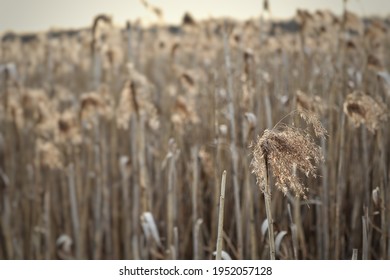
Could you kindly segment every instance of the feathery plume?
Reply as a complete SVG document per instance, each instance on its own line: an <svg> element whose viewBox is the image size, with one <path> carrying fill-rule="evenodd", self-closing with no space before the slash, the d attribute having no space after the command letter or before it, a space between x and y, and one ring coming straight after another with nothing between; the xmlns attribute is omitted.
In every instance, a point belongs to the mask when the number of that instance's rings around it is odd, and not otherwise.
<svg viewBox="0 0 390 280"><path fill-rule="evenodd" d="M347 96L344 102L343 109L348 118L355 127L358 127L362 124L366 125L369 131L373 133L377 130L382 122L386 122L388 118L388 111L387 106L383 103L378 102L368 95L360 91L355 91Z"/></svg>
<svg viewBox="0 0 390 280"><path fill-rule="evenodd" d="M63 165L62 156L60 151L52 142L44 141L38 139L37 143L36 144L36 149L40 165L52 169L62 169Z"/></svg>
<svg viewBox="0 0 390 280"><path fill-rule="evenodd" d="M309 134L297 128L285 125L280 125L280 128L266 129L261 137L258 136L256 143L252 144L253 154L253 159L251 163L252 171L256 176L259 186L263 189L268 170L271 170L274 178L276 187L286 195L290 189L297 197L301 197L306 200L308 188L303 185L295 172L293 172L293 167L295 167L307 176L311 176L316 177L316 164L323 160L321 149L313 140ZM312 114L309 119L310 123L320 123L314 120L315 115ZM320 137L324 134L318 134Z"/></svg>

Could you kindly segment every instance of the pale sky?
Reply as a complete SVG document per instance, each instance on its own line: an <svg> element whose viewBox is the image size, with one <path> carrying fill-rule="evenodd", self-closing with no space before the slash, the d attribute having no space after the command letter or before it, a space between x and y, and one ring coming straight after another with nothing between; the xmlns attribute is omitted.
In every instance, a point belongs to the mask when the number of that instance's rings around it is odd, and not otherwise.
<svg viewBox="0 0 390 280"><path fill-rule="evenodd" d="M18 0L0 0L0 32L11 30L16 31L40 31L52 28L75 28L89 26L96 14L103 13L111 15L115 23L120 26L124 26L126 20L133 20L140 18L143 22L148 23L156 21L156 17L145 9L139 0ZM263 0L148 0L149 3L162 9L165 21L172 23L179 23L185 11L189 11L196 19L212 17L228 16L243 19L259 16ZM272 14L276 18L288 18L293 16L297 8L303 8L312 11L319 9L328 9L337 14L341 14L343 0L269 0ZM390 0L348 0L348 9L361 15L370 15L377 14L386 16L390 14Z"/></svg>

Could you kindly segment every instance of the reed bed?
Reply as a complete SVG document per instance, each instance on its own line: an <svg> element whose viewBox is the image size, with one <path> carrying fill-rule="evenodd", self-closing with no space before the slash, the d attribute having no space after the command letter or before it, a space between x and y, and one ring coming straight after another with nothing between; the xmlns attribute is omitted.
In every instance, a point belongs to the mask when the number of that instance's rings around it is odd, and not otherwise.
<svg viewBox="0 0 390 280"><path fill-rule="evenodd" d="M389 188L390 144L388 113L390 94L390 49L389 19L361 19L346 9L340 17L324 10L312 13L302 10L288 23L254 19L242 22L229 19L197 20L189 14L184 15L182 26L164 25L162 11L145 3L159 18L158 24L146 27L139 22L128 21L124 29L113 26L111 18L101 14L93 20L90 28L71 31L50 31L37 34L2 34L0 52L0 259L215 259L266 259L270 258L269 237L274 240L272 250L276 259L390 259L390 192ZM265 150L272 162L266 172L260 160ZM221 194L224 202L224 218L219 215ZM260 139L258 157L253 151L256 139ZM251 161L258 161L257 172L253 175ZM267 192L256 183L266 180ZM308 127L292 112L300 112ZM324 139L309 136L322 135L326 132ZM272 213L272 219L267 219L266 212ZM278 150L283 143L289 146Z"/></svg>

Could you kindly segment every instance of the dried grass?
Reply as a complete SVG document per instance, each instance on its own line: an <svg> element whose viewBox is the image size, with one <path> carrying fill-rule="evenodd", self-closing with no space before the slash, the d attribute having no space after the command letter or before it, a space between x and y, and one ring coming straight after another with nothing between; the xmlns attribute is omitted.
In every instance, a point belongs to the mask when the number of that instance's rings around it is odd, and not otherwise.
<svg viewBox="0 0 390 280"><path fill-rule="evenodd" d="M264 186L264 179L267 178L266 173L269 167L272 171L272 174L276 181L274 185L286 195L290 189L296 196L307 199L307 194L308 188L303 186L299 178L293 171L294 165L300 171L307 176L311 176L316 177L316 166L323 158L320 147L316 145L312 139L306 134L295 128L283 125L281 129L265 130L261 137L258 137L256 143L253 147L253 158L252 162L253 172L256 175L259 186Z"/></svg>
<svg viewBox="0 0 390 280"><path fill-rule="evenodd" d="M388 120L388 110L386 104L379 102L375 101L372 97L360 91L356 91L346 96L343 107L345 113L350 121L355 127L359 127L362 124L366 126L369 131L373 133L379 129L380 125Z"/></svg>
<svg viewBox="0 0 390 280"><path fill-rule="evenodd" d="M182 25L169 27L162 24L162 13L147 3L153 19L160 17L158 24L145 28L142 20L129 22L125 31L114 26L112 19L104 14L96 17L91 28L66 31L53 31L37 34L4 34L1 39L0 90L0 200L1 223L0 259L193 259L212 259L218 232L218 205L222 171L227 170L223 233L222 259L265 259L271 256L281 259L350 259L353 247L366 259L390 259L390 217L386 207L390 202L389 183L389 135L388 117L389 95L389 34L386 20L357 18L345 8L345 16L339 17L328 11L309 12L301 10L294 22L244 21L213 19L195 21L187 16ZM264 16L271 16L271 1L264 1ZM359 130L345 127L346 118L355 126L364 126ZM290 125L282 124L287 113ZM292 204L292 212L284 206ZM252 152L247 145L253 141Z"/></svg>

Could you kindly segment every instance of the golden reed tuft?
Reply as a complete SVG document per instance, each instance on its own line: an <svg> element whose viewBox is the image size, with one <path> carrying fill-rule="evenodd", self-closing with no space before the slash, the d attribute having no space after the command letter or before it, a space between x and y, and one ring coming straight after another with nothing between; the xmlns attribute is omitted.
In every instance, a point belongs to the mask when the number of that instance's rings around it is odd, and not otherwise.
<svg viewBox="0 0 390 280"><path fill-rule="evenodd" d="M377 130L382 122L386 122L388 119L388 111L387 107L384 103L378 102L368 95L360 91L355 91L347 96L344 102L343 109L348 118L355 127L359 127L363 123L367 128L367 129L373 133Z"/></svg>
<svg viewBox="0 0 390 280"><path fill-rule="evenodd" d="M321 148L315 143L309 134L304 131L297 128L281 124L280 128L266 129L261 137L258 136L256 144L252 145L253 158L251 163L252 171L256 176L259 185L262 190L269 171L270 169L274 178L276 187L286 195L290 189L294 193L296 197L301 197L306 200L308 188L303 185L297 175L294 171L294 167L306 175L316 177L316 164L323 160ZM310 116L305 115L303 110L299 115L305 117L304 120L316 126L321 126L322 128L315 129L317 136L324 137L326 132L314 114L310 114Z"/></svg>
<svg viewBox="0 0 390 280"><path fill-rule="evenodd" d="M297 109L303 111L301 110L305 110L319 115L323 113L326 108L325 107L325 103L319 96L315 96L313 97L308 95L302 91L301 90L297 90L296 95Z"/></svg>
<svg viewBox="0 0 390 280"><path fill-rule="evenodd" d="M60 151L57 147L56 145L51 142L46 141L38 139L36 142L36 151L40 165L46 167L50 169L61 169L64 167L63 164L63 160L62 155Z"/></svg>
<svg viewBox="0 0 390 280"><path fill-rule="evenodd" d="M80 131L80 124L77 117L76 113L71 110L67 110L60 115L57 122L58 128L56 136L56 142L61 143L65 143L80 144L82 141L82 137Z"/></svg>

